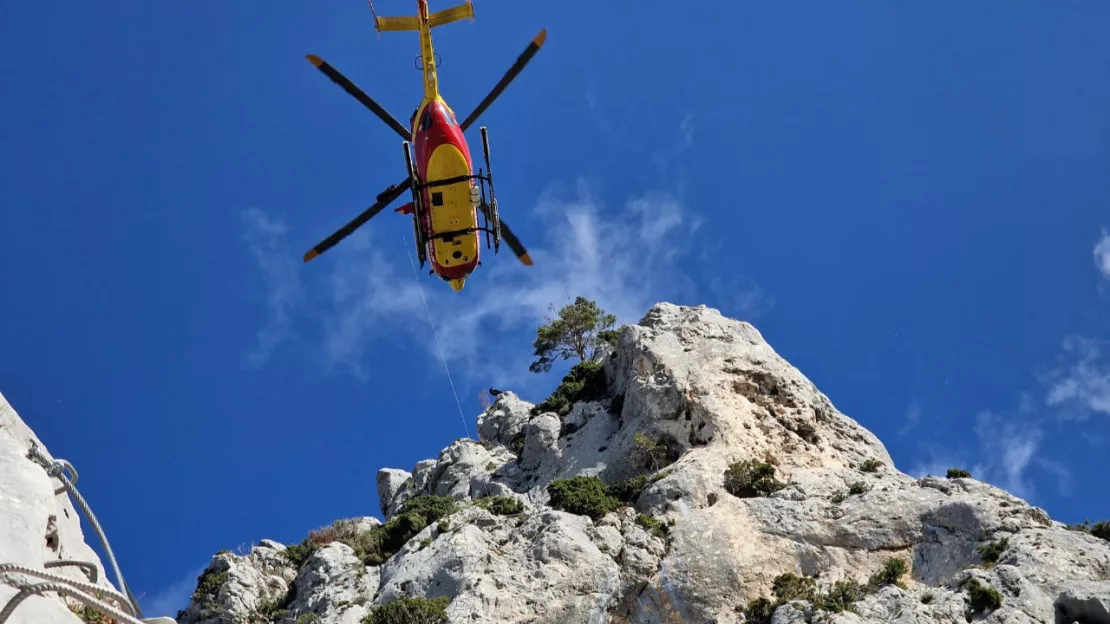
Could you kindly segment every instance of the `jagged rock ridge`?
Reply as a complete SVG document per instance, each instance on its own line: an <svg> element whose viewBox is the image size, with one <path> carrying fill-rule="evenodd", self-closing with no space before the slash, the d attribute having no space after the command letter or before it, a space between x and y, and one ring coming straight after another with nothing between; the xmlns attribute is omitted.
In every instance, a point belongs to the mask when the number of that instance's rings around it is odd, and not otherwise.
<svg viewBox="0 0 1110 624"><path fill-rule="evenodd" d="M606 391L601 399L576 403L568 414L533 413L533 406L507 391L477 419L480 442L462 439L410 470L384 469L376 481L385 525L369 517L315 533L303 544L285 546L264 540L247 555L219 554L213 560L180 624L213 624L226 622L345 623L367 621L372 608L406 597L445 598L448 621L505 623L828 622L960 623L974 619L990 622L1110 623L1110 543L1052 520L1045 512L1004 491L969 478L912 478L898 471L880 440L833 405L808 379L773 351L753 325L725 318L712 308L656 304L638 324L622 328L617 346L602 359ZM427 511L431 496L447 497L457 507L440 516ZM589 487L597 512L566 512Z"/></svg>

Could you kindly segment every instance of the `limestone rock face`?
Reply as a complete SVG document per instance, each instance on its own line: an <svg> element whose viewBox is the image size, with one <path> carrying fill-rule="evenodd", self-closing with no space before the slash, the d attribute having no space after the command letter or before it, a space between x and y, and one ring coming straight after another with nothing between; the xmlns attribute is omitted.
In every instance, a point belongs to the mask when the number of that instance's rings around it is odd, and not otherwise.
<svg viewBox="0 0 1110 624"><path fill-rule="evenodd" d="M478 441L460 440L408 470L384 470L377 483L387 525L371 529L369 544L386 544L407 527L403 542L370 557L356 554L366 541L332 542L284 567L257 556L224 556L229 574L214 598L221 609L238 614L286 591L286 610L265 620L290 624L311 612L318 624L353 623L375 607L403 598L448 598L447 621L525 624L558 623L834 623L955 624L970 621L1110 624L1110 542L1068 528L1016 496L973 479L913 478L897 470L880 440L842 412L799 371L778 355L752 325L723 317L714 309L661 304L654 306L638 324L621 328L617 345L601 358L606 388L603 398L575 404L567 414L533 413L533 405L506 391L478 419ZM552 507L551 483L580 476L597 478L609 488L607 507L592 517ZM444 518L423 523L407 510L431 500L452 500L457 509ZM785 573L809 578L810 593L777 600L772 587ZM505 496L523 507L488 501L489 496ZM894 569L899 582L882 575Z"/></svg>
<svg viewBox="0 0 1110 624"><path fill-rule="evenodd" d="M49 475L44 467L27 457L32 444L51 461L55 461L47 449L0 394L0 565L17 565L114 590L96 553L87 543L82 530L80 513L73 505L60 480ZM53 593L32 596L19 604L6 624L75 624L81 622L64 600ZM0 572L0 611L19 591L18 586L33 584L44 580L17 573ZM60 564L64 562L79 562L82 567Z"/></svg>

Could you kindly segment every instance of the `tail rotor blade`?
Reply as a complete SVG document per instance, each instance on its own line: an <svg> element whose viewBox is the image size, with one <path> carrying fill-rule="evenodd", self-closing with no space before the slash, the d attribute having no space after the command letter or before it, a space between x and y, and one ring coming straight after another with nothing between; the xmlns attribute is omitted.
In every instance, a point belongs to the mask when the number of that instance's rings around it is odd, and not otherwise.
<svg viewBox="0 0 1110 624"><path fill-rule="evenodd" d="M306 57L314 66L375 114L380 119L388 125L406 141L411 141L410 131L374 100L337 70L318 56L310 54Z"/></svg>
<svg viewBox="0 0 1110 624"><path fill-rule="evenodd" d="M464 131L477 120L477 119L504 90L513 79L517 76L545 42L546 38L546 30L542 29L526 48L511 67L493 89L471 114L460 124L460 128Z"/></svg>
<svg viewBox="0 0 1110 624"><path fill-rule="evenodd" d="M347 224L315 246L304 255L304 262L308 262L331 248L381 211L409 188L411 184L411 179L406 179L401 183L390 188L378 196L376 203L371 206Z"/></svg>

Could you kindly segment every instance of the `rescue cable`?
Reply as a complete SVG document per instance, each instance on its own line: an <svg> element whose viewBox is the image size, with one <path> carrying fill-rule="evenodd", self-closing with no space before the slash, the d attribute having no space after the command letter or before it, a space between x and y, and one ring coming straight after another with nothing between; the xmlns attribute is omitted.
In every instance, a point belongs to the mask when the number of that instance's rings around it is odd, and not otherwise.
<svg viewBox="0 0 1110 624"><path fill-rule="evenodd" d="M465 416L460 403L457 393L442 346L438 337L438 332L435 325L420 281L418 272L410 250L407 244L407 238L403 235L402 237L407 254L414 274L414 278L418 287L426 310L427 316L437 347L437 348L445 369L464 429L467 438L471 438Z"/></svg>

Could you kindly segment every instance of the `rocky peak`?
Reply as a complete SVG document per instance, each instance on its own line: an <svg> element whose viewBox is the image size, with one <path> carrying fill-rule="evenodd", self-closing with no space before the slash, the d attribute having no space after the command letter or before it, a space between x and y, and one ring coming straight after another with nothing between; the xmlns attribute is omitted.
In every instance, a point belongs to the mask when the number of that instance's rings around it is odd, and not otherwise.
<svg viewBox="0 0 1110 624"><path fill-rule="evenodd" d="M303 543L285 546L267 540L243 556L223 552L214 558L180 624L215 624L247 622L377 624L465 622L544 623L733 623L786 624L796 622L934 624L972 621L1110 624L1110 542L1088 532L1070 530L1039 509L999 489L964 476L913 478L897 470L880 440L849 417L768 345L756 328L707 308L660 303L637 324L621 328L617 344L564 389L573 399L551 411L506 392L478 417L478 440L461 439L409 470L383 469L376 480L384 523L372 518L343 520L310 533Z"/></svg>

